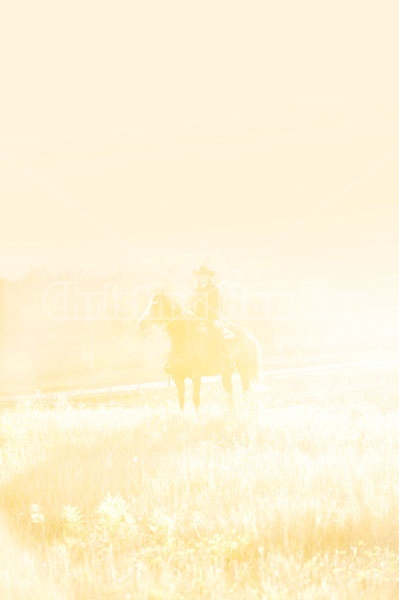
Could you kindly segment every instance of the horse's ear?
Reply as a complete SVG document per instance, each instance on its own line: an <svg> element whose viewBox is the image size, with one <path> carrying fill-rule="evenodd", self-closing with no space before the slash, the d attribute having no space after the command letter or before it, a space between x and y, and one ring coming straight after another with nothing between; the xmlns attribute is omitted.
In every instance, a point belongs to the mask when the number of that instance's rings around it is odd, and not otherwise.
<svg viewBox="0 0 399 600"><path fill-rule="evenodd" d="M173 295L171 291L170 286L166 284L163 284L159 286L159 289L158 294L166 299L170 299Z"/></svg>
<svg viewBox="0 0 399 600"><path fill-rule="evenodd" d="M153 295L162 294L164 290L162 285L158 283L151 285L151 291Z"/></svg>

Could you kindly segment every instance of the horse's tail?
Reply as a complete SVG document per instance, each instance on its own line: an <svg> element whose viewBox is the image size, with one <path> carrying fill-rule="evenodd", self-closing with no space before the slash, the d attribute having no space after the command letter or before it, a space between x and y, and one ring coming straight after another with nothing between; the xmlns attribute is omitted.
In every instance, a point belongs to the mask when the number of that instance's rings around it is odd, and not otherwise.
<svg viewBox="0 0 399 600"><path fill-rule="evenodd" d="M250 383L258 382L260 380L262 372L262 354L261 347L256 337L251 332L240 326L228 324L227 326L234 334L238 343L238 348L237 365L240 372L243 371Z"/></svg>

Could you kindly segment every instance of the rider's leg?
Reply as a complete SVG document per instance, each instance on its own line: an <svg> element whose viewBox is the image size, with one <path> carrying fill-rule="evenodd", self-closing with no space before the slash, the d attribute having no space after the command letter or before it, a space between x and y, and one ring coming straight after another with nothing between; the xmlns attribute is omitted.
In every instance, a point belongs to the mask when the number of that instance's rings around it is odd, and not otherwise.
<svg viewBox="0 0 399 600"><path fill-rule="evenodd" d="M228 350L224 336L224 331L222 323L219 321L213 321L211 330L213 338L216 351L226 365L234 371L234 366L229 354Z"/></svg>

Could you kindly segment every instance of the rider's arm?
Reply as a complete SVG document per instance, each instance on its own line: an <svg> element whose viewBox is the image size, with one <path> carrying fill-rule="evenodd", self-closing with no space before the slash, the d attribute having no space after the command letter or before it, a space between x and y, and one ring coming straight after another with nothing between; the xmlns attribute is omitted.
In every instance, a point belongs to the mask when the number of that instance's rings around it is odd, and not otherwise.
<svg viewBox="0 0 399 600"><path fill-rule="evenodd" d="M214 289L210 292L208 300L209 317L215 320L219 320L221 317L222 308L221 303L221 296L220 291L218 287L214 287Z"/></svg>

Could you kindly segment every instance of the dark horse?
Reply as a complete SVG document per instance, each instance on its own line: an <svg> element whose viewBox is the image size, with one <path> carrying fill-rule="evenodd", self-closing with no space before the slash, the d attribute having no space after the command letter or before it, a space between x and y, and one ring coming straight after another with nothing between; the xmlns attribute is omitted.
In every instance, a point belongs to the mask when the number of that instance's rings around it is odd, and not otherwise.
<svg viewBox="0 0 399 600"><path fill-rule="evenodd" d="M200 402L201 376L222 375L222 382L228 396L231 407L233 402L232 397L233 390L232 381L232 375L236 369L240 376L244 394L249 390L250 384L258 378L261 367L261 356L260 347L256 339L250 332L239 326L229 324L224 337L225 352L223 356L219 345L215 343L214 338L205 323L196 319L172 296L163 291L155 294L146 310L139 320L139 326L143 328L162 325L170 339L171 345L169 371L177 387L180 407L183 411L185 402L185 379L191 379L193 383L193 397L195 406L198 412Z"/></svg>

